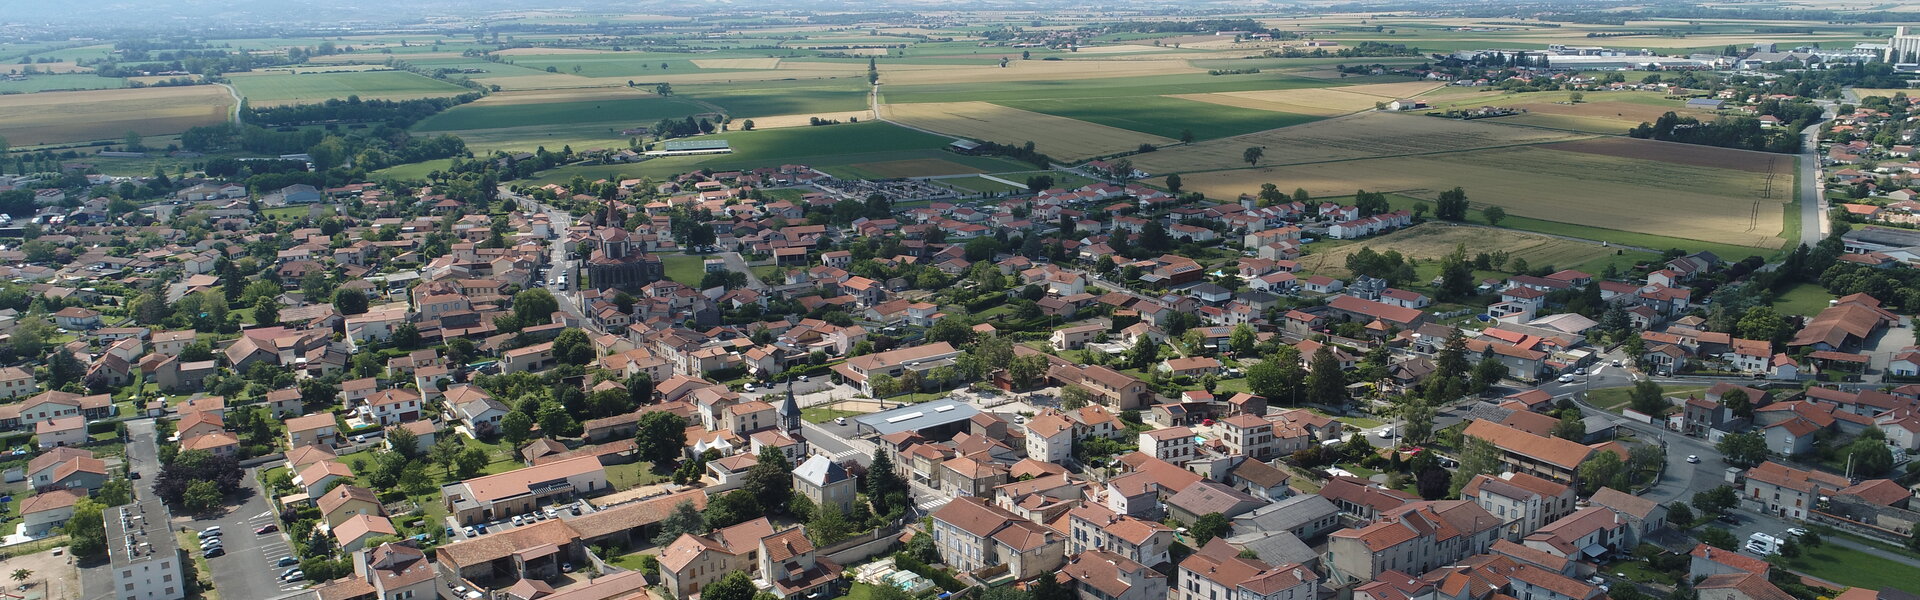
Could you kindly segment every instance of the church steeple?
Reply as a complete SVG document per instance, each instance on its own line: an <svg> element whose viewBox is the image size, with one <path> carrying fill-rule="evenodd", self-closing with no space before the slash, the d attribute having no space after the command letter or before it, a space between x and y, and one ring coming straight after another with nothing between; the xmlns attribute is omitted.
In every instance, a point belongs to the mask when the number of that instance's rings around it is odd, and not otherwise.
<svg viewBox="0 0 1920 600"><path fill-rule="evenodd" d="M801 410L798 406L793 389L793 382L789 379L784 399L779 409L779 413L782 429L787 435L797 440L803 438Z"/></svg>

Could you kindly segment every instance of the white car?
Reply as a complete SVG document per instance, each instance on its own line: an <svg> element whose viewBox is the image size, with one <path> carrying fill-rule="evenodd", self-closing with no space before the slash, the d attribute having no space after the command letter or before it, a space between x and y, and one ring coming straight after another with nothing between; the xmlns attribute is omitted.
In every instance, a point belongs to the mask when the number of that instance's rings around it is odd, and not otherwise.
<svg viewBox="0 0 1920 600"><path fill-rule="evenodd" d="M1700 458L1696 455L1688 455L1686 460L1689 463L1695 464L1700 463Z"/></svg>
<svg viewBox="0 0 1920 600"><path fill-rule="evenodd" d="M1794 528L1790 528L1786 531L1789 535L1797 537L1805 535L1808 533L1808 530L1801 528L1796 527Z"/></svg>
<svg viewBox="0 0 1920 600"><path fill-rule="evenodd" d="M1564 383L1570 383L1575 381L1575 377L1571 374L1562 374L1558 379L1559 382Z"/></svg>
<svg viewBox="0 0 1920 600"><path fill-rule="evenodd" d="M834 421L836 425L841 425L843 426L847 424L847 419L844 417L836 417Z"/></svg>

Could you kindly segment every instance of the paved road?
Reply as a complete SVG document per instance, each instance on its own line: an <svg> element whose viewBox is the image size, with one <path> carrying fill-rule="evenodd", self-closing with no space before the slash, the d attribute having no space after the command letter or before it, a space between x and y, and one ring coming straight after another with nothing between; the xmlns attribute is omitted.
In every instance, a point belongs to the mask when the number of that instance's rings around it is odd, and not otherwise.
<svg viewBox="0 0 1920 600"><path fill-rule="evenodd" d="M769 289L768 285L760 279L749 266L747 262L738 252L726 252L718 255L725 261L727 269L745 274L747 279L747 288L757 291L765 291Z"/></svg>
<svg viewBox="0 0 1920 600"><path fill-rule="evenodd" d="M1816 123L1804 130L1803 152L1800 156L1799 193L1802 211L1800 241L1810 246L1826 237L1828 206L1824 194L1818 149L1818 133L1820 124Z"/></svg>
<svg viewBox="0 0 1920 600"><path fill-rule="evenodd" d="M153 483L159 471L155 420L149 418L127 420L129 441L125 446L130 473L136 473L141 477L134 482L135 493L144 498L153 494ZM97 566L80 569L83 589L82 597L86 600L106 600L115 598L110 562L102 561Z"/></svg>

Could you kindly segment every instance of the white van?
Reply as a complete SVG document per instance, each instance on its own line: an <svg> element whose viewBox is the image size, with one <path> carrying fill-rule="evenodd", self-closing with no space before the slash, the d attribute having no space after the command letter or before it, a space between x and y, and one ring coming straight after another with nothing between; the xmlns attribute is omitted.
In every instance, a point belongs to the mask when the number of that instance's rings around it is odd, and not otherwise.
<svg viewBox="0 0 1920 600"><path fill-rule="evenodd" d="M1780 538L1764 533L1754 533L1749 538L1746 549L1751 552L1764 556L1778 553L1780 547L1783 542Z"/></svg>

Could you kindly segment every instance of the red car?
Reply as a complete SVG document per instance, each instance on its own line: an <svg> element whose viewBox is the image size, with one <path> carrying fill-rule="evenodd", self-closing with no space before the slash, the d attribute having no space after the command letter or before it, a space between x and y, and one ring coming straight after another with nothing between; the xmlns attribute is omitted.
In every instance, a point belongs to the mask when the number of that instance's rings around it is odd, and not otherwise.
<svg viewBox="0 0 1920 600"><path fill-rule="evenodd" d="M254 534L264 534L278 531L278 524L268 524L254 530Z"/></svg>

